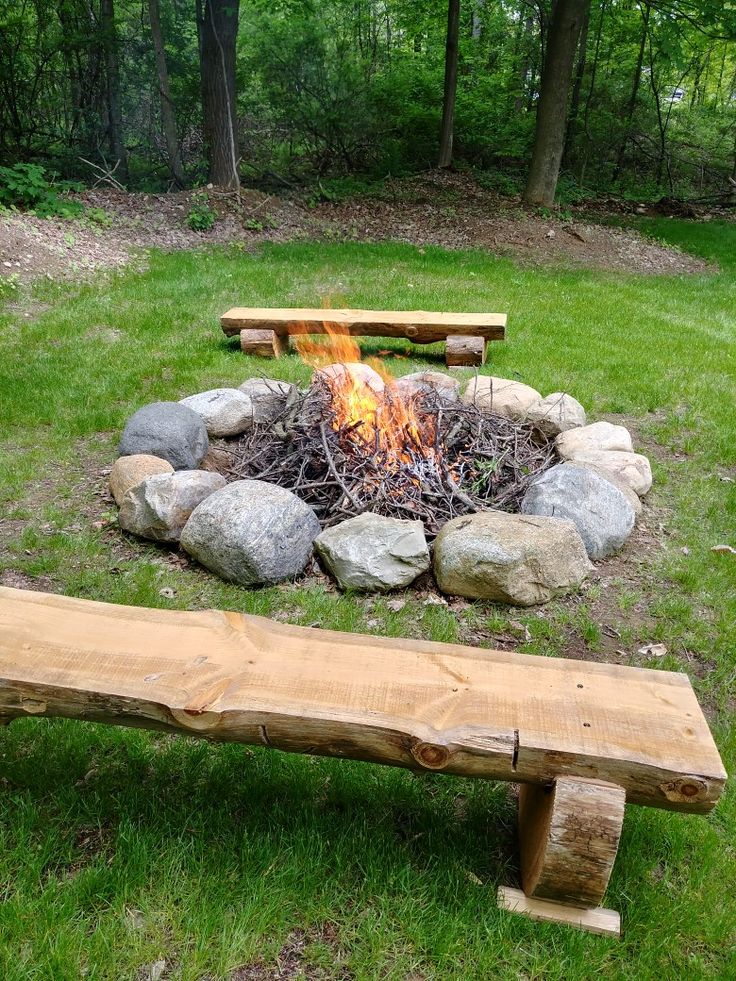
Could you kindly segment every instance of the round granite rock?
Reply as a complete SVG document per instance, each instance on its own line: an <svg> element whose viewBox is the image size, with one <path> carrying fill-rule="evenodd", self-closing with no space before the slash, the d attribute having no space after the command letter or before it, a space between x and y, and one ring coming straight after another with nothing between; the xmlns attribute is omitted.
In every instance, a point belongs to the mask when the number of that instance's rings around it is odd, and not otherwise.
<svg viewBox="0 0 736 981"><path fill-rule="evenodd" d="M206 427L201 417L189 407L176 402L156 402L144 406L132 415L126 423L119 446L119 455L148 454L168 461L175 470L196 470L209 450L209 441Z"/></svg>
<svg viewBox="0 0 736 981"><path fill-rule="evenodd" d="M204 566L224 579L245 586L253 586L274 583L297 576L304 570L312 554L314 540L320 532L320 524L312 508L291 492L274 484L257 480L234 481L208 497L192 513L181 534L181 546Z"/></svg>
<svg viewBox="0 0 736 981"><path fill-rule="evenodd" d="M635 512L625 495L609 481L588 469L564 462L546 471L530 485L522 502L522 513L565 519L574 523L591 559L600 560L617 552L630 536L635 524Z"/></svg>

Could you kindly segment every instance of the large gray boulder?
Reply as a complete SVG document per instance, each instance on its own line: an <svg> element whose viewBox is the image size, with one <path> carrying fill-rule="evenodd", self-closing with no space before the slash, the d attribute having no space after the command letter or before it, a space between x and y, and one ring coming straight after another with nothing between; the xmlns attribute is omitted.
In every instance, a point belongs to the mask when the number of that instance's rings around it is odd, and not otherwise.
<svg viewBox="0 0 736 981"><path fill-rule="evenodd" d="M532 606L565 594L578 587L592 569L582 540L574 524L567 520L490 511L452 519L443 526L434 544L434 570L439 588L445 593L475 599L486 599L519 606Z"/></svg>
<svg viewBox="0 0 736 981"><path fill-rule="evenodd" d="M152 474L128 490L123 498L119 514L119 523L123 529L144 538L162 542L177 542L185 525L194 509L211 494L225 486L225 478L220 474L198 470Z"/></svg>
<svg viewBox="0 0 736 981"><path fill-rule="evenodd" d="M574 522L590 559L599 560L618 552L630 535L635 525L635 512L623 493L610 482L589 470L567 462L553 467L534 480L528 489L522 502L521 513L565 519Z"/></svg>
<svg viewBox="0 0 736 981"><path fill-rule="evenodd" d="M315 540L315 549L327 569L344 589L368 590L381 592L407 586L430 567L429 551L421 521L395 519L367 512L324 530Z"/></svg>
<svg viewBox="0 0 736 981"><path fill-rule="evenodd" d="M239 389L229 388L217 388L190 396L181 400L180 404L188 406L201 417L207 429L208 435L212 437L226 437L240 435L253 426L253 406L250 398Z"/></svg>
<svg viewBox="0 0 736 981"><path fill-rule="evenodd" d="M121 439L118 451L120 456L146 454L167 460L175 470L190 470L198 468L209 448L208 434L202 418L188 406L175 402L164 402L150 403L137 411L127 421Z"/></svg>
<svg viewBox="0 0 736 981"><path fill-rule="evenodd" d="M555 392L528 405L523 421L533 424L536 429L547 437L555 437L563 432L586 425L586 414L582 405L570 395L560 392Z"/></svg>
<svg viewBox="0 0 736 981"><path fill-rule="evenodd" d="M254 424L267 424L274 421L284 409L288 398L292 391L296 391L296 386L290 383L266 378L255 377L246 380L243 384L239 386L239 391L251 400L252 410L252 419Z"/></svg>
<svg viewBox="0 0 736 981"><path fill-rule="evenodd" d="M295 577L303 571L311 557L314 541L320 531L320 524L313 510L293 493L274 484L257 480L235 481L210 496L193 511L181 535L181 546L204 566L224 579L246 586L274 583Z"/></svg>
<svg viewBox="0 0 736 981"><path fill-rule="evenodd" d="M502 416L518 422L522 422L529 407L542 399L541 394L530 386L518 381L494 376L477 375L468 384L462 396L462 401L467 404L475 404L483 413Z"/></svg>
<svg viewBox="0 0 736 981"><path fill-rule="evenodd" d="M607 480L623 494L633 509L637 518L642 513L643 509L642 503L639 497L628 482L618 477L613 470L607 470L600 467L595 464L577 458L572 462L577 467L588 470Z"/></svg>

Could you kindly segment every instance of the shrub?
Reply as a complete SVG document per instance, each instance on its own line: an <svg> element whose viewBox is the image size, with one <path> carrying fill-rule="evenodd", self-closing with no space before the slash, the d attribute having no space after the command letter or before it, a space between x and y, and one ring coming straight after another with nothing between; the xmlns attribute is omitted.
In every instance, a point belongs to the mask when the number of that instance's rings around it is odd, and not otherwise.
<svg viewBox="0 0 736 981"><path fill-rule="evenodd" d="M54 174L47 178L45 168L38 164L26 163L18 163L10 167L0 167L0 204L32 212L39 217L77 217L85 210L80 202L69 199L68 192L82 190L82 185L77 182L65 181L54 181Z"/></svg>
<svg viewBox="0 0 736 981"><path fill-rule="evenodd" d="M192 230L201 231L208 231L213 227L216 217L215 213L210 206L208 198L204 192L193 195L191 206L187 218L187 224Z"/></svg>

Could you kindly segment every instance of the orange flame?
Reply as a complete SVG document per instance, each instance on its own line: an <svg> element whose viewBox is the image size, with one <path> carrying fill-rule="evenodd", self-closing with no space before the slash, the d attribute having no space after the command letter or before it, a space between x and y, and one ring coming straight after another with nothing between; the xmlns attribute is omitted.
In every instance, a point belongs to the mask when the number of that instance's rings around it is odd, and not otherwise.
<svg viewBox="0 0 736 981"><path fill-rule="evenodd" d="M403 397L394 388L395 381L375 358L362 363L360 348L346 326L324 321L321 335L300 334L295 337L296 349L304 361L314 367L326 381L332 394L335 430L351 427L353 439L384 454L387 462L410 462L413 456L433 458L435 437L434 419L416 412L416 397Z"/></svg>

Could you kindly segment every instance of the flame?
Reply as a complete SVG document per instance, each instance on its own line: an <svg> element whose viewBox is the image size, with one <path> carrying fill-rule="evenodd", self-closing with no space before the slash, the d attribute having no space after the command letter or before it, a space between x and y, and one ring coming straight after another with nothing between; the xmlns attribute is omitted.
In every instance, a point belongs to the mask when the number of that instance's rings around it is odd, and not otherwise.
<svg viewBox="0 0 736 981"><path fill-rule="evenodd" d="M334 415L333 426L337 431L349 429L352 441L362 443L362 448L382 453L388 465L411 462L416 457L432 459L435 453L435 420L417 411L416 397L403 397L394 388L395 382L376 358L362 363L360 348L346 326L325 321L323 325L324 333L319 335L301 334L295 336L295 346L302 359L316 369L326 381L331 391Z"/></svg>

